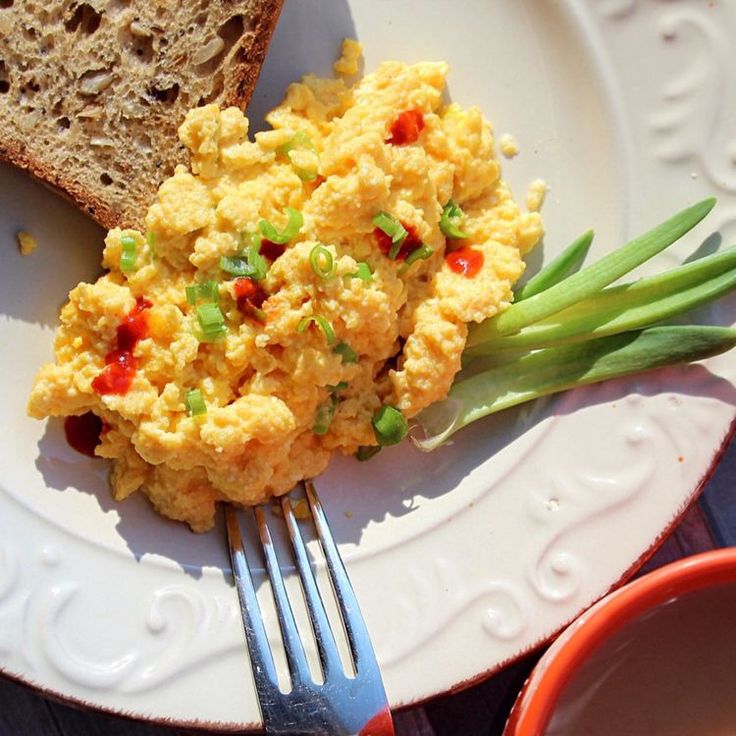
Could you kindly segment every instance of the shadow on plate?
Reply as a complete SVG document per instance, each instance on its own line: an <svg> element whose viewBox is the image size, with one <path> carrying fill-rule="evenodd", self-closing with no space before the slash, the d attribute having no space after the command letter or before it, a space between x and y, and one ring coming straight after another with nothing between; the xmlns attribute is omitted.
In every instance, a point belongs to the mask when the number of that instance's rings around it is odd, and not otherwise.
<svg viewBox="0 0 736 736"><path fill-rule="evenodd" d="M478 498L466 489L457 490L466 476L477 472L485 462L509 448L531 430L554 417L569 415L594 405L619 403L633 394L650 398L659 394L714 398L736 408L736 388L729 382L713 374L701 364L663 369L653 374L614 381L555 396L494 415L463 430L454 436L454 443L425 454L408 444L384 450L365 464L347 457L336 457L327 472L316 480L335 537L347 558L365 553L361 548L374 525L391 524L392 520L417 516L407 535L425 532L427 525L437 524L438 510L427 510L439 501L442 522L472 506ZM139 492L119 504L112 499L107 482L108 461L80 458L79 462L64 460L71 455L59 445L65 442L61 421L49 421L40 443L36 464L48 488L61 492L80 492L94 495L102 512L117 515L115 530L131 554L140 562L149 554L173 561L189 575L200 578L205 568L219 569L227 579L230 573L222 514L218 512L216 528L207 534L194 534L183 524L160 518ZM487 465L480 495L503 491L503 478L494 478ZM276 523L273 531L284 547L283 525ZM367 542L369 549L375 538Z"/></svg>
<svg viewBox="0 0 736 736"><path fill-rule="evenodd" d="M81 280L95 280L99 274L104 237L104 230L62 198L26 174L7 165L0 163L0 189L3 193L2 212L0 219L0 267L3 282L0 291L0 314L27 322L53 327L58 325L59 312L70 290ZM29 256L20 255L15 234L20 230L26 230L35 237L39 246Z"/></svg>
<svg viewBox="0 0 736 736"><path fill-rule="evenodd" d="M297 0L285 3L257 84L247 109L247 114L251 122L251 133L266 129L265 114L281 102L289 84L300 79L303 75L312 73L320 77L332 77L332 64L340 55L341 44L344 38L356 38L356 30L349 6L345 0Z"/></svg>

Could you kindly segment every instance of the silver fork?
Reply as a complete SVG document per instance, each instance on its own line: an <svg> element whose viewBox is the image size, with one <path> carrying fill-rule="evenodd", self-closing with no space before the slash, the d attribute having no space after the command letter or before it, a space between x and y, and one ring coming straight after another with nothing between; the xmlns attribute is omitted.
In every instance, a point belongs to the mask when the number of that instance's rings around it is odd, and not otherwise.
<svg viewBox="0 0 736 736"><path fill-rule="evenodd" d="M312 678L262 506L255 506L254 513L273 594L292 685L290 692L280 690L274 659L268 641L245 552L237 513L233 507L226 506L226 524L233 571L257 693L266 734L308 734L378 736L394 736L393 723L375 654L353 590L318 497L311 480L304 483L308 504L323 551L348 641L355 674L351 676L345 672L302 536L289 497L279 499L302 586L323 672L324 684L319 684Z"/></svg>

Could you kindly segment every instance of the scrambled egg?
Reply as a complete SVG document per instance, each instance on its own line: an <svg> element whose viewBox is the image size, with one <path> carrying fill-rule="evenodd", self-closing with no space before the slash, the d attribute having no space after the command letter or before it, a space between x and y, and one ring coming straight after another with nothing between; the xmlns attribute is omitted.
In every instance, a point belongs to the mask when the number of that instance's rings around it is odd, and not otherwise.
<svg viewBox="0 0 736 736"><path fill-rule="evenodd" d="M543 233L538 212L522 212L501 178L490 125L477 108L463 109L442 99L448 67L442 62L408 65L391 60L352 86L341 77L321 80L310 75L289 87L284 100L267 118L273 129L248 137L248 121L239 109L209 105L190 111L178 133L191 153L191 169L180 166L162 186L146 217L147 233L115 229L106 236L103 263L107 271L95 284L79 283L62 310L53 363L43 367L36 378L28 408L31 417L78 415L91 411L103 420L103 430L95 454L112 460L111 485L116 500L142 490L159 512L203 532L212 526L218 500L250 505L289 491L300 480L323 472L334 450L349 454L378 443L372 422L381 406L392 406L408 419L446 394L460 365L469 322L480 322L510 304L513 285L524 269L522 258ZM119 356L121 322L144 313L143 332L130 345L130 386L121 391L100 390L99 378ZM423 249L420 258L385 251L374 218L382 211L401 225ZM257 260L259 241L266 272L254 278L236 277L222 266L248 252ZM451 199L460 207L463 239L447 238L440 226L443 209ZM267 239L288 229L289 207L301 213L302 225L280 252ZM347 40L335 71L354 75L361 47ZM447 257L460 247L472 252L480 266L474 276ZM209 298L211 309L223 317L211 335L204 334L200 308ZM407 141L396 133L397 121L408 110L414 118ZM188 299L187 287L213 282L215 293ZM198 413L187 404L193 390L203 402ZM244 285L260 299L242 297Z"/></svg>
<svg viewBox="0 0 736 736"><path fill-rule="evenodd" d="M34 236L27 231L21 230L16 233L16 238L21 255L26 256L34 252L37 247L37 242Z"/></svg>

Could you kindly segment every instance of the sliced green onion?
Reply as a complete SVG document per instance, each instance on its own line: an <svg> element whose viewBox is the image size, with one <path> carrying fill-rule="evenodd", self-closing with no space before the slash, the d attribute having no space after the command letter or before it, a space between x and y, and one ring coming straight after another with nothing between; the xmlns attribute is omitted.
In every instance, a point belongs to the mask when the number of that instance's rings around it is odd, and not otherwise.
<svg viewBox="0 0 736 736"><path fill-rule="evenodd" d="M362 461L366 461L378 454L381 450L381 446L360 446L355 453L356 460Z"/></svg>
<svg viewBox="0 0 736 736"><path fill-rule="evenodd" d="M393 245L388 257L393 259L397 256L401 245L409 233L397 219L385 211L381 211L375 215L372 219L373 224L391 238Z"/></svg>
<svg viewBox="0 0 736 736"><path fill-rule="evenodd" d="M383 405L373 416L372 423L374 434L379 445L384 446L388 446L396 444L402 441L408 435L408 424L402 413L397 409L390 405Z"/></svg>
<svg viewBox="0 0 736 736"><path fill-rule="evenodd" d="M120 261L120 265L121 271L128 273L136 270L137 250L137 243L134 237L127 235L123 235L120 239L121 252Z"/></svg>
<svg viewBox="0 0 736 736"><path fill-rule="evenodd" d="M432 248L424 244L413 251L407 256L403 265L399 269L398 273L401 274L405 272L412 264L418 260L425 260L431 257L434 252Z"/></svg>
<svg viewBox="0 0 736 736"><path fill-rule="evenodd" d="M257 281L262 280L267 275L268 269L268 265L265 258L259 253L260 243L257 248L253 245L247 247L244 252L249 266L253 271L251 278Z"/></svg>
<svg viewBox="0 0 736 736"><path fill-rule="evenodd" d="M283 231L279 232L273 224L265 220L260 221L258 227L263 237L272 242L278 244L286 244L295 238L300 231L303 224L303 217L300 211L287 206L284 211L288 214L288 219L287 224Z"/></svg>
<svg viewBox="0 0 736 736"><path fill-rule="evenodd" d="M146 242L150 250L153 257L155 257L158 255L156 250L157 238L156 233L152 231L146 231Z"/></svg>
<svg viewBox="0 0 736 736"><path fill-rule="evenodd" d="M223 256L220 258L219 265L222 270L232 275L240 277L248 277L257 281L265 278L268 268L265 258L261 256L255 246L249 245L242 252L242 256L233 257Z"/></svg>
<svg viewBox="0 0 736 736"><path fill-rule="evenodd" d="M314 181L318 175L316 171L311 171L295 165L292 161L292 165L296 174L302 181L309 182Z"/></svg>
<svg viewBox="0 0 736 736"><path fill-rule="evenodd" d="M203 334L206 337L212 338L220 336L226 333L227 329L224 317L218 305L212 302L207 302L196 307L198 322Z"/></svg>
<svg viewBox="0 0 736 736"><path fill-rule="evenodd" d="M324 334L328 345L332 345L335 340L335 333L333 328L329 321L324 317L320 315L310 315L312 316L303 317L297 325L297 332L302 333L307 329L310 323L314 323L317 324Z"/></svg>
<svg viewBox="0 0 736 736"><path fill-rule="evenodd" d="M193 417L199 417L205 415L207 411L207 408L201 393L200 389L194 389L186 392L185 397L185 403L188 414Z"/></svg>
<svg viewBox="0 0 736 736"><path fill-rule="evenodd" d="M371 269L368 263L362 261L357 263L357 271L349 276L353 278L358 278L366 282L372 281L372 277L373 278Z"/></svg>
<svg viewBox="0 0 736 736"><path fill-rule="evenodd" d="M358 355L347 342L341 341L334 347L333 351L340 355L344 364L356 363L358 360Z"/></svg>
<svg viewBox="0 0 736 736"><path fill-rule="evenodd" d="M552 315L594 294L669 246L690 230L708 214L715 204L715 198L708 198L682 211L648 232L605 256L595 263L571 275L545 290L510 307L498 315L473 328L470 333L467 345L472 346L483 342L492 334L510 334Z"/></svg>
<svg viewBox="0 0 736 736"><path fill-rule="evenodd" d="M297 149L316 151L315 145L307 134L303 131L299 131L286 143L276 148L276 153L287 156L295 172L302 181L314 181L317 177L317 172L304 169L296 164L292 158L291 151Z"/></svg>
<svg viewBox="0 0 736 736"><path fill-rule="evenodd" d="M244 252L249 247L254 249L258 254L260 251L262 240L260 233L256 231L257 232L243 232L239 233L240 253Z"/></svg>
<svg viewBox="0 0 736 736"><path fill-rule="evenodd" d="M348 388L349 384L345 381L341 381L334 385L328 385L327 387L330 392L334 394L343 391Z"/></svg>
<svg viewBox="0 0 736 736"><path fill-rule="evenodd" d="M250 305L248 306L251 315L259 322L263 324L267 323L267 317L266 313L263 309Z"/></svg>
<svg viewBox="0 0 736 736"><path fill-rule="evenodd" d="M451 239L460 239L467 238L468 234L459 229L457 222L464 217L464 213L460 208L451 198L444 207L442 213L440 220L440 228L444 235Z"/></svg>
<svg viewBox="0 0 736 736"><path fill-rule="evenodd" d="M521 287L514 290L514 304L524 299L530 297L547 289L561 281L571 274L579 270L590 248L594 235L593 230L589 230L570 244L567 248L531 278Z"/></svg>
<svg viewBox="0 0 736 736"><path fill-rule="evenodd" d="M315 275L323 279L329 279L334 275L336 268L332 254L324 245L318 244L313 247L310 253L309 258L310 265Z"/></svg>
<svg viewBox="0 0 736 736"><path fill-rule="evenodd" d="M276 148L276 152L283 155L287 155L291 150L298 149L305 149L315 151L316 149L314 144L310 137L303 131L298 131L289 141Z"/></svg>
<svg viewBox="0 0 736 736"><path fill-rule="evenodd" d="M312 429L313 432L318 435L322 435L326 434L333 419L336 406L336 401L332 398L331 399L320 405L317 410Z"/></svg>
<svg viewBox="0 0 736 736"><path fill-rule="evenodd" d="M202 302L208 302L219 303L219 283L213 280L209 280L204 282L187 286L185 290L188 304L193 305Z"/></svg>
<svg viewBox="0 0 736 736"><path fill-rule="evenodd" d="M227 273L237 276L253 276L253 270L245 258L222 256L219 261L220 268Z"/></svg>

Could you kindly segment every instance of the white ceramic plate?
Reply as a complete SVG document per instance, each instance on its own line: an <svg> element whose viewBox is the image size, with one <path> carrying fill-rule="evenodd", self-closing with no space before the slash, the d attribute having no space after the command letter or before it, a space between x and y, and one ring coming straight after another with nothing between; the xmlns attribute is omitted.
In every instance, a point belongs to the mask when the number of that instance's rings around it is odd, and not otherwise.
<svg viewBox="0 0 736 736"><path fill-rule="evenodd" d="M429 697L494 670L554 633L627 574L683 510L710 469L734 419L736 360L729 354L696 366L577 391L523 411L498 416L459 435L454 445L425 456L407 445L383 453L367 466L346 458L335 462L319 486L377 647L391 703L396 706ZM705 225L648 268L661 268L688 257L713 230L730 240L736 228L736 148L728 136L736 115L736 66L732 41L736 30L736 9L724 1L684 0L468 0L450 5L443 0L288 0L250 111L255 119L280 96L287 82L310 70L326 74L344 36L356 36L364 43L369 71L382 59L446 59L451 63L450 95L463 105L479 104L494 123L497 133L513 132L523 152L503 169L521 199L530 180L541 175L552 187L544 209L548 237L531 260L532 269L590 226L598 229L593 258L704 195L718 194L721 204ZM221 529L200 537L155 516L141 497L116 506L107 493L104 462L87 459L66 447L60 422L37 423L25 418L25 402L36 367L49 358L58 309L70 287L97 274L102 233L60 200L19 173L2 167L0 177L0 341L4 368L0 391L0 662L3 671L68 698L146 718L252 725L258 718ZM40 247L29 259L19 256L12 241L20 226L36 234ZM736 304L729 299L699 316L715 323L733 324Z"/></svg>

